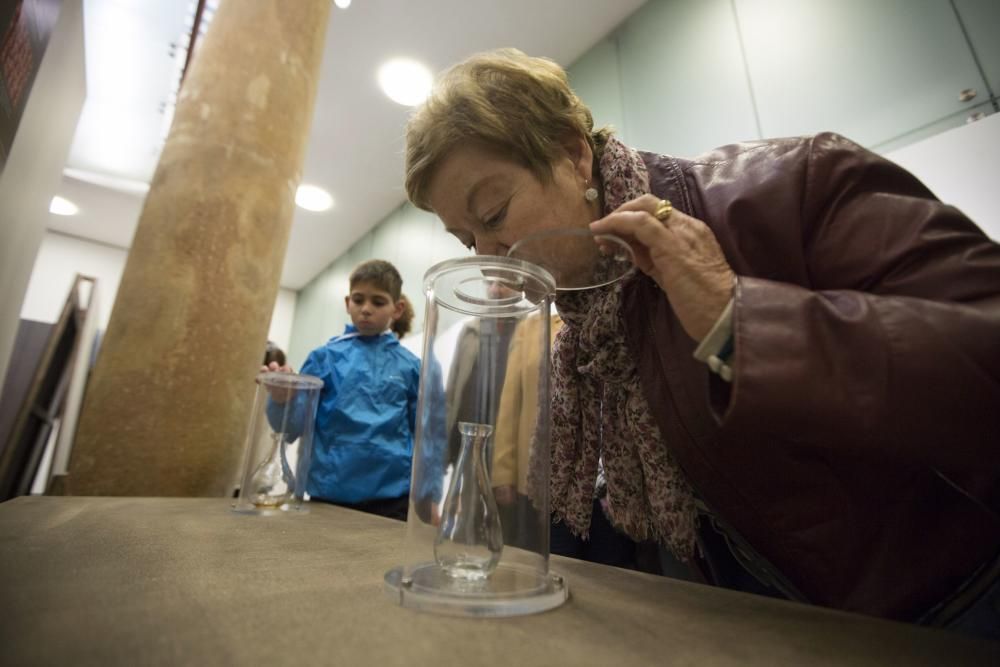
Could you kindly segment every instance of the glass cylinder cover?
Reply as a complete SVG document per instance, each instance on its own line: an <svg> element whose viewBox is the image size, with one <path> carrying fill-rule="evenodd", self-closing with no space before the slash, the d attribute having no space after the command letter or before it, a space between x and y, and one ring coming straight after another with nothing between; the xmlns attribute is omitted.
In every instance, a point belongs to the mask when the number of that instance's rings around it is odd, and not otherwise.
<svg viewBox="0 0 1000 667"><path fill-rule="evenodd" d="M322 380L313 376L279 372L265 372L257 375L257 387L253 410L247 436L243 474L238 497L234 507L236 512L267 515L290 510L303 510L318 400L323 386Z"/></svg>
<svg viewBox="0 0 1000 667"><path fill-rule="evenodd" d="M386 590L403 606L449 614L472 616L503 616L533 613L556 607L566 600L569 592L562 578L549 572L549 366L555 284L552 275L536 265L513 258L482 256L451 260L435 265L425 274L426 314L408 521L403 550L403 564L385 573Z"/></svg>

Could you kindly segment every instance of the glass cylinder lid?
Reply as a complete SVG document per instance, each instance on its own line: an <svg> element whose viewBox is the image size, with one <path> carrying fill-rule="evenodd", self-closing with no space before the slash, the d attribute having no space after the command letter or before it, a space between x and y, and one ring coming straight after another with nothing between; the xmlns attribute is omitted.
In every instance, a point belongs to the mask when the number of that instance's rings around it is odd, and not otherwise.
<svg viewBox="0 0 1000 667"><path fill-rule="evenodd" d="M540 231L529 235L514 243L507 253L508 257L520 259L542 267L554 276L557 291L562 292L592 289L613 283L623 278L634 268L634 255L628 244L617 236L602 234L595 234L588 229L568 228L554 228Z"/></svg>
<svg viewBox="0 0 1000 667"><path fill-rule="evenodd" d="M425 289L438 305L460 314L482 317L514 317L536 311L543 299L555 294L555 280L549 272L538 266L519 259L495 256L479 256L438 263L426 273Z"/></svg>

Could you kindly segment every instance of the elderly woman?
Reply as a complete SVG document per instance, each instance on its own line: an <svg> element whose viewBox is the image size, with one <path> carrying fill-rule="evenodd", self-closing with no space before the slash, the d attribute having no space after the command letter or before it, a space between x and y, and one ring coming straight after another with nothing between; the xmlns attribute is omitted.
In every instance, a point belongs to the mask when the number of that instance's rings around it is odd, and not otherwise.
<svg viewBox="0 0 1000 667"><path fill-rule="evenodd" d="M549 227L573 227L617 235L632 246L638 270L614 285L557 300L565 324L555 342L551 498L556 513L576 532L586 535L599 457L604 461L608 510L614 523L635 539L656 538L700 571L707 582L906 621L972 628L996 591L1000 526L1000 249L957 209L943 204L906 171L836 134L735 144L690 160L632 150L594 123L559 65L503 49L473 57L447 71L407 128L406 187L412 203L438 215L448 231L478 253L501 255L526 234Z"/></svg>

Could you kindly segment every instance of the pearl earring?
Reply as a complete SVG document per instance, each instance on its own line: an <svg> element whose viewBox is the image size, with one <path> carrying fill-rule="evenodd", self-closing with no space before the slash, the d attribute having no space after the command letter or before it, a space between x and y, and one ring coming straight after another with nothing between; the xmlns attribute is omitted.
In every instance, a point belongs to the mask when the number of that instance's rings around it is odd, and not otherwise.
<svg viewBox="0 0 1000 667"><path fill-rule="evenodd" d="M591 186L586 189L584 193L584 197L588 202L592 202L596 201L599 195L598 190ZM585 182L589 187L589 180Z"/></svg>

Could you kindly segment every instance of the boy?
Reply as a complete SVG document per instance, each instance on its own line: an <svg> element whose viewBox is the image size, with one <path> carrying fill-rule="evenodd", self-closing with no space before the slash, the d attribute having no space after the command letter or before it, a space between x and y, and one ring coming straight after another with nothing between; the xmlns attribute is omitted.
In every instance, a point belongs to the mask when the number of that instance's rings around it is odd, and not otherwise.
<svg viewBox="0 0 1000 667"><path fill-rule="evenodd" d="M407 316L401 293L402 279L393 265L383 260L370 260L359 265L350 275L350 294L344 298L352 322L343 333L311 352L300 372L315 376L324 382L317 411L312 458L307 484L310 498L401 520L407 516L420 369L420 360L401 345L392 330L397 321ZM273 363L261 370L292 371ZM282 398L272 395L272 400L278 402Z"/></svg>

